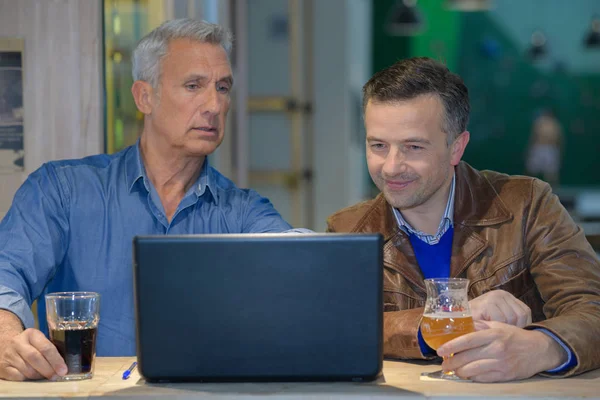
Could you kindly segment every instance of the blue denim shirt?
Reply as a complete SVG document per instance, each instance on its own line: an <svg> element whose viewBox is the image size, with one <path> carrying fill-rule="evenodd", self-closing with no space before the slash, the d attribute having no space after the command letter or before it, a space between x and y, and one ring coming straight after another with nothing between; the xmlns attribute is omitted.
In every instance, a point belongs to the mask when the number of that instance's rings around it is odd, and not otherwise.
<svg viewBox="0 0 600 400"><path fill-rule="evenodd" d="M101 310L97 341L97 354L101 356L130 356L135 354L135 339L132 270L132 239L136 235L281 232L291 229L274 208L270 202L252 190L240 189L205 162L200 176L181 201L169 224L157 193L146 174L137 144L113 155L102 154L81 159L52 162L46 164L30 175L15 195L12 206L0 224L0 307L16 314L26 327L33 327L34 321L30 306L34 300L45 293L59 291L92 291L101 293ZM39 297L40 325L45 332L45 308L43 297Z"/></svg>

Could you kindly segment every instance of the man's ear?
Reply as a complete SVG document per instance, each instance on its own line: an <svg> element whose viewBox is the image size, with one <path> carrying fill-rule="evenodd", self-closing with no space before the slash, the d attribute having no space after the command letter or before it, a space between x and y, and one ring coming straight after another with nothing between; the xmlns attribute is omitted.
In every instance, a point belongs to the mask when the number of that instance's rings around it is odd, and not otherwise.
<svg viewBox="0 0 600 400"><path fill-rule="evenodd" d="M133 83L131 90L134 100L137 107L140 112L146 115L150 115L152 111L153 107L154 94L154 90L148 82L138 80Z"/></svg>
<svg viewBox="0 0 600 400"><path fill-rule="evenodd" d="M470 134L468 131L464 131L457 137L451 145L451 165L455 166L458 165L463 155L470 138Z"/></svg>

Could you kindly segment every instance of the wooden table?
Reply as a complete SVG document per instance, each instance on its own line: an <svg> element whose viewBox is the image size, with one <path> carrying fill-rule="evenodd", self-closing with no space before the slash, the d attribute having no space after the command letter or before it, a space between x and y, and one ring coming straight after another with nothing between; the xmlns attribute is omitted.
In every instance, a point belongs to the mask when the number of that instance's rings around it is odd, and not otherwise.
<svg viewBox="0 0 600 400"><path fill-rule="evenodd" d="M425 381L420 379L420 372L437 370L440 366L417 362L384 362L384 377L373 383L202 383L164 384L147 384L139 375L136 369L129 380L121 380L122 373L135 358L98 358L94 379L76 382L50 382L46 381L14 382L0 381L0 398L9 397L33 399L58 398L103 398L136 399L145 398L178 399L214 398L223 399L258 399L263 397L293 399L327 399L350 398L354 399L388 397L407 399L434 398L443 398L447 400L465 398L515 398L531 399L600 398L600 369L579 376L566 379L553 379L538 377L518 382L499 384L484 384L440 381Z"/></svg>

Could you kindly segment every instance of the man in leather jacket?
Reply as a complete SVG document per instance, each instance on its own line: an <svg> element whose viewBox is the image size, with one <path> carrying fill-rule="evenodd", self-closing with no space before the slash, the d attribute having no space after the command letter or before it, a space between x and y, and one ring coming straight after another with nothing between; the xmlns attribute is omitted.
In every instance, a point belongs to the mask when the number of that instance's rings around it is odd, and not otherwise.
<svg viewBox="0 0 600 400"><path fill-rule="evenodd" d="M401 61L375 74L363 88L363 107L366 130L366 154L370 175L381 192L376 198L339 211L328 219L328 232L378 232L384 235L384 356L388 358L433 358L436 354L422 339L419 328L426 296L424 279L434 277L461 277L470 279L468 293L476 331L450 341L437 350L437 355L447 357L441 366L446 370L454 370L458 376L482 382L505 381L526 378L538 373L560 377L575 375L600 366L600 264L581 228L577 226L546 183L534 178L476 170L461 159L470 137L467 127L470 107L467 88L461 78L436 61L426 58L415 58Z"/></svg>

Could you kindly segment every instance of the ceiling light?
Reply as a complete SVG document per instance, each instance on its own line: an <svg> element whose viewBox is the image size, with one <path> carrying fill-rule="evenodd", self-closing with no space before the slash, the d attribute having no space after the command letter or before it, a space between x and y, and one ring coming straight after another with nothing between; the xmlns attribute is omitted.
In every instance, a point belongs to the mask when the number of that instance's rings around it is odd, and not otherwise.
<svg viewBox="0 0 600 400"><path fill-rule="evenodd" d="M586 36L584 40L585 47L590 48L600 48L600 19L596 14L592 19L590 29Z"/></svg>
<svg viewBox="0 0 600 400"><path fill-rule="evenodd" d="M418 34L423 29L423 20L419 11L416 5L416 0L398 0L388 13L386 24L385 28L390 35L397 36L410 36Z"/></svg>
<svg viewBox="0 0 600 400"><path fill-rule="evenodd" d="M528 52L529 57L533 60L538 60L544 57L547 53L547 42L546 37L542 31L538 30L532 33L531 39L531 43Z"/></svg>

